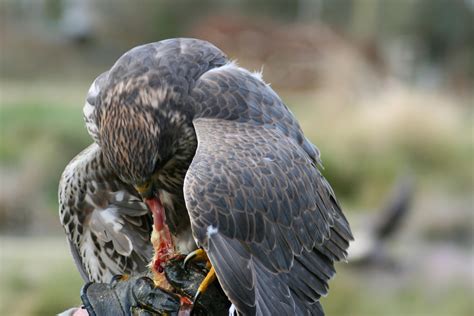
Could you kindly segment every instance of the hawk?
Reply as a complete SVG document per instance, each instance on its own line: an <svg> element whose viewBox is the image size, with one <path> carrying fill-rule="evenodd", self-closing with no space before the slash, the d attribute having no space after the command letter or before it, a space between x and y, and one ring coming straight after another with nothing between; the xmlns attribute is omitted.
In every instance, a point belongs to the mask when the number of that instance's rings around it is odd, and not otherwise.
<svg viewBox="0 0 474 316"><path fill-rule="evenodd" d="M154 224L154 242L157 246L153 266L159 273L161 264L176 253L187 254L199 248L206 254L219 283L240 315L324 315L318 298L328 293L328 281L335 273L334 262L346 259L349 243L353 238L349 225L329 184L319 170L321 163L319 151L304 135L297 120L275 92L262 79L260 74L247 71L228 59L222 51L208 42L195 39L180 38L160 41L133 48L118 59L113 66L94 81L89 91L84 109L86 127L94 142L68 164L62 176L59 189L60 216L77 266L84 280L104 282L119 274L145 271L153 255L153 248L150 235Z"/></svg>

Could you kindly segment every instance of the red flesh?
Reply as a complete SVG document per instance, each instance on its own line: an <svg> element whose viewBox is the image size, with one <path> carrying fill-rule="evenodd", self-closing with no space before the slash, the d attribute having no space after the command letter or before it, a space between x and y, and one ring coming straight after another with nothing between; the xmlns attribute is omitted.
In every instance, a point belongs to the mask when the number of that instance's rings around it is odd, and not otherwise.
<svg viewBox="0 0 474 316"><path fill-rule="evenodd" d="M171 234L167 225L166 224L166 217L164 208L159 198L153 198L147 199L145 201L152 213L154 222L154 229L159 238L159 244L157 248L155 256L156 260L153 262L152 267L156 272L162 273L164 268L164 264L170 259L174 256L174 249L172 241Z"/></svg>

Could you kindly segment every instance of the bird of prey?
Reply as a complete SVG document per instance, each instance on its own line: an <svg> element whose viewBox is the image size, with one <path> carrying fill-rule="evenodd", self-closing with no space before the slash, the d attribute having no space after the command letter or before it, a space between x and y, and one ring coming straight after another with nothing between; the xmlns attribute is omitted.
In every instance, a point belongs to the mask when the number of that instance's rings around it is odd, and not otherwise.
<svg viewBox="0 0 474 316"><path fill-rule="evenodd" d="M111 69L99 76L91 86L84 109L86 127L94 142L66 167L60 183L60 215L75 261L85 280L107 281L115 274L145 271L154 251L149 236L154 224L157 247L153 266L159 270L161 264L176 253L186 254L200 247L207 256L220 285L240 315L324 315L318 298L327 294L329 279L335 274L334 263L345 259L352 234L348 223L329 184L319 171L321 164L319 151L304 135L297 120L270 86L263 81L260 74L247 71L228 59L222 51L206 41L182 38L165 40L133 48L118 59Z"/></svg>

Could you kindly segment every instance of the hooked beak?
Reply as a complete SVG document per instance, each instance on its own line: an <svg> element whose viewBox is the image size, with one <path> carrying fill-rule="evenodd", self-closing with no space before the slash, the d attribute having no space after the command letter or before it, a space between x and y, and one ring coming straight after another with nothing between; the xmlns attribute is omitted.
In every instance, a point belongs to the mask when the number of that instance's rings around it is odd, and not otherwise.
<svg viewBox="0 0 474 316"><path fill-rule="evenodd" d="M153 197L153 186L151 181L147 181L140 184L135 185L135 188L142 198L144 200L148 199Z"/></svg>

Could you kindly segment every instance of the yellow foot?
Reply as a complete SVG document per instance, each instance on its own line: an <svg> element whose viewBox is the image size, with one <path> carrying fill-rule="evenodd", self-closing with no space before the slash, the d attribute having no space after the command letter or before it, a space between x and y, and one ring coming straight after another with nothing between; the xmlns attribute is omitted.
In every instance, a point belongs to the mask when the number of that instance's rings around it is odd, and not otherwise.
<svg viewBox="0 0 474 316"><path fill-rule="evenodd" d="M206 262L206 267L207 269L211 269L211 265L207 255L205 251L203 249L199 248L192 252L187 255L183 262L183 267L186 267L187 263L191 261L202 261Z"/></svg>
<svg viewBox="0 0 474 316"><path fill-rule="evenodd" d="M206 253L203 249L197 249L187 255L183 262L183 266L186 267L187 263L191 261L202 261L206 262L206 267L209 271L204 279L201 283L194 297L193 302L195 304L200 296L206 291L208 287L216 278L214 267L213 268Z"/></svg>
<svg viewBox="0 0 474 316"><path fill-rule="evenodd" d="M216 278L214 267L211 266L210 270L204 279L201 283L194 297L193 303L195 304L201 295L206 291L208 287Z"/></svg>

